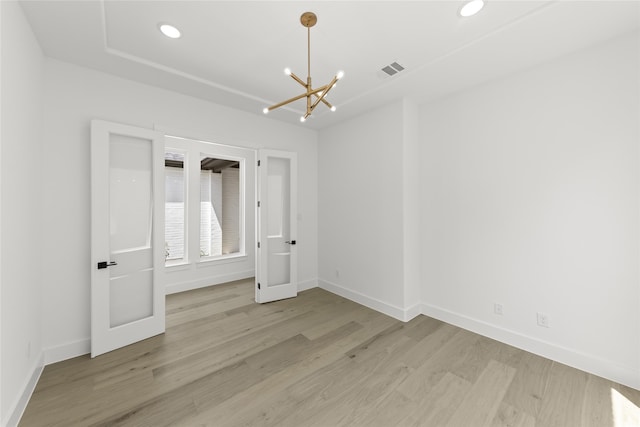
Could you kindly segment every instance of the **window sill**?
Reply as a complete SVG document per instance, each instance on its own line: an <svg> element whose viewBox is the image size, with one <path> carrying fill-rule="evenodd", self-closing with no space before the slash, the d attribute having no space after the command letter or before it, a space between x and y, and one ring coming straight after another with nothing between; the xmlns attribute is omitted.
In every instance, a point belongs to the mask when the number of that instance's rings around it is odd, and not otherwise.
<svg viewBox="0 0 640 427"><path fill-rule="evenodd" d="M196 264L198 268L212 267L217 265L230 263L243 262L247 260L248 256L244 253L235 253L237 254L232 254L215 257L200 259Z"/></svg>
<svg viewBox="0 0 640 427"><path fill-rule="evenodd" d="M165 263L165 269L169 271L179 271L188 269L190 267L190 263L186 261L180 260L182 261L174 261L169 263Z"/></svg>

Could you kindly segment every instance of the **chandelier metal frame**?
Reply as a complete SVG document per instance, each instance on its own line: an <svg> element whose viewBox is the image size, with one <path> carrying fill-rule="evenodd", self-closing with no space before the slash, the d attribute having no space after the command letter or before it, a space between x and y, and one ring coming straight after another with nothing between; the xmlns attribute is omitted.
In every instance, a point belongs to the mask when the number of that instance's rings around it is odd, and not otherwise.
<svg viewBox="0 0 640 427"><path fill-rule="evenodd" d="M302 123L309 117L320 102L326 105L331 111L335 111L336 107L334 106L325 99L330 90L335 86L338 80L342 78L344 74L342 71L338 72L328 84L314 89L312 86L312 82L310 70L310 28L314 26L317 22L317 16L312 12L306 12L301 15L300 20L301 24L307 28L308 41L307 46L308 50L307 61L308 70L306 83L292 72L289 68L285 68L285 74L289 75L298 83L305 88L305 92L299 95L265 108L263 111L266 115L268 112L298 100L306 97L306 113L299 119Z"/></svg>

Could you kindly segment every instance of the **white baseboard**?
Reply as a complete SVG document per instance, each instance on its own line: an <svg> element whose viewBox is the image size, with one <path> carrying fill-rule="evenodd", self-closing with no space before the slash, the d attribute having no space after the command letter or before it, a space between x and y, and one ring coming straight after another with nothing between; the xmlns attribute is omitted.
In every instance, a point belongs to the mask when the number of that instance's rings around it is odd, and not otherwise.
<svg viewBox="0 0 640 427"><path fill-rule="evenodd" d="M377 299L343 287L331 282L320 279L318 281L318 286L323 289L340 296L392 317L401 321L406 322L420 313L420 305L416 304L408 309L404 309Z"/></svg>
<svg viewBox="0 0 640 427"><path fill-rule="evenodd" d="M515 331L503 328L463 315L431 305L422 303L421 308L422 314L499 341L555 361L628 386L640 390L640 372L629 367L622 366L616 363L535 338Z"/></svg>
<svg viewBox="0 0 640 427"><path fill-rule="evenodd" d="M254 277L255 273L255 270L250 270L212 277L209 278L170 284L165 287L166 295L187 291L229 282Z"/></svg>
<svg viewBox="0 0 640 427"><path fill-rule="evenodd" d="M307 280L299 282L298 283L297 288L298 292L306 291L307 290L318 287L318 283L317 279L309 279L311 280Z"/></svg>
<svg viewBox="0 0 640 427"><path fill-rule="evenodd" d="M23 391L17 400L13 405L8 412L8 418L1 424L7 427L14 427L18 426L20 420L34 391L44 367L44 357L42 352L36 360L35 366L31 370L32 374L31 375L23 387Z"/></svg>
<svg viewBox="0 0 640 427"><path fill-rule="evenodd" d="M422 304L418 303L414 304L414 305L409 307L404 310L404 314L405 316L404 321L407 322L411 320L421 314L422 314Z"/></svg>
<svg viewBox="0 0 640 427"><path fill-rule="evenodd" d="M91 342L89 338L86 339L46 348L44 350L44 364L48 365L90 353L91 349Z"/></svg>

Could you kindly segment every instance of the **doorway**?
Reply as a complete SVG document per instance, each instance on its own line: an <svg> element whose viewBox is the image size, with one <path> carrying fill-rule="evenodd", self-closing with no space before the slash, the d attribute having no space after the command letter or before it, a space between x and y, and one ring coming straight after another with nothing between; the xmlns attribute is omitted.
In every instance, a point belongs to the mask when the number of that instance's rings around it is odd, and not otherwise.
<svg viewBox="0 0 640 427"><path fill-rule="evenodd" d="M168 294L254 277L255 273L255 246L256 150L175 136L166 136L164 158L165 180L165 235L164 244L165 256L166 288Z"/></svg>

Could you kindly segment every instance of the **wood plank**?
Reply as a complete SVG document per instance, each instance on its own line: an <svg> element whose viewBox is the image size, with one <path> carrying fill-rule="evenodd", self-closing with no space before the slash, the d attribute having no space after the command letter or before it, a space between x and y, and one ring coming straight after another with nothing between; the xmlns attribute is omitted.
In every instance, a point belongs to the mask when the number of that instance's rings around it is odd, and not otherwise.
<svg viewBox="0 0 640 427"><path fill-rule="evenodd" d="M605 385L608 389L610 395L611 405L611 411L615 427L620 426L626 427L629 426L640 426L640 391L618 384L611 385L608 381ZM591 389L585 394L589 397L603 393L598 391L597 381L593 381ZM585 417L594 417L594 410L589 410ZM593 399L585 400L585 405L593 401Z"/></svg>
<svg viewBox="0 0 640 427"><path fill-rule="evenodd" d="M595 427L605 425L610 422L614 417L612 403L612 390L614 383L599 377L593 376L588 376L584 393L584 400L582 406L582 413L581 418L583 427Z"/></svg>
<svg viewBox="0 0 640 427"><path fill-rule="evenodd" d="M551 360L526 352L521 352L522 356L519 362L515 366L517 370L513 381L506 394L504 399L506 403L523 412L536 416L539 414L543 397L548 381L549 374L552 364Z"/></svg>
<svg viewBox="0 0 640 427"><path fill-rule="evenodd" d="M419 396L428 394L431 390L454 365L458 364L459 361L467 357L474 348L474 344L480 339L480 336L464 330L457 329L454 335L447 341L437 348L433 355L428 359L409 377L398 387L398 391L405 394L408 397Z"/></svg>
<svg viewBox="0 0 640 427"><path fill-rule="evenodd" d="M467 398L460 404L456 411L446 425L452 427L467 425L471 425L479 427L489 426L496 414L502 400L515 374L515 369L507 365L491 360L476 382L472 386L467 394Z"/></svg>
<svg viewBox="0 0 640 427"><path fill-rule="evenodd" d="M493 427L535 427L536 423L535 418L531 415L521 411L506 403L502 402L491 425Z"/></svg>
<svg viewBox="0 0 640 427"><path fill-rule="evenodd" d="M445 425L465 399L471 387L471 383L447 371L428 394L414 397L414 399L417 403L416 408L398 425L409 426L441 426Z"/></svg>
<svg viewBox="0 0 640 427"><path fill-rule="evenodd" d="M589 375L584 372L559 363L553 362L549 373L547 385L541 404L541 409L537 418L539 423L545 426L552 427L581 427L584 397Z"/></svg>

